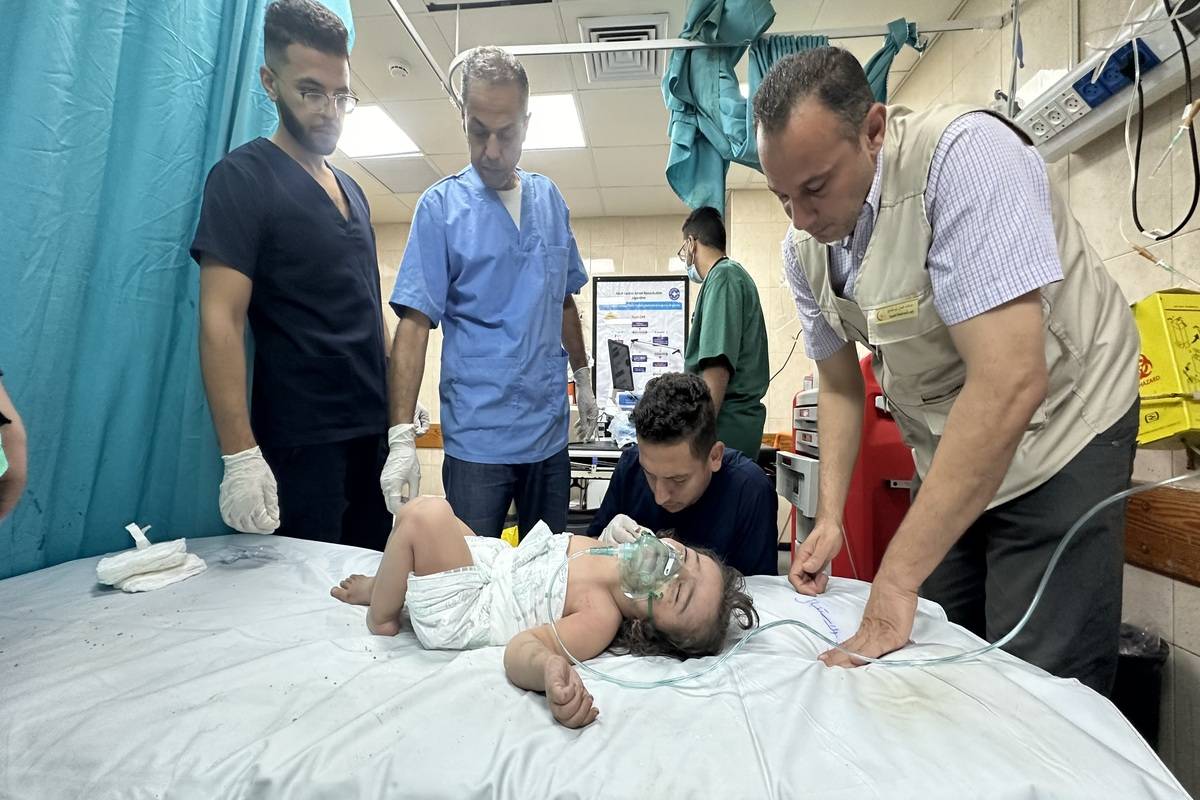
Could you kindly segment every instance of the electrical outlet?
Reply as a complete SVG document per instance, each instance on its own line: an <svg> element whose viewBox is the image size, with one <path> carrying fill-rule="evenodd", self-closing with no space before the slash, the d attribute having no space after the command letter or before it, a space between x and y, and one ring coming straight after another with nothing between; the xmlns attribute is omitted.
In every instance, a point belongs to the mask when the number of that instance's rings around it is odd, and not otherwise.
<svg viewBox="0 0 1200 800"><path fill-rule="evenodd" d="M1051 125L1040 115L1035 115L1029 121L1029 131L1033 139L1037 142L1043 141L1049 138L1053 133Z"/></svg>
<svg viewBox="0 0 1200 800"><path fill-rule="evenodd" d="M1113 95L1102 83L1092 83L1089 72L1073 84L1074 89L1087 106L1095 108Z"/></svg>
<svg viewBox="0 0 1200 800"><path fill-rule="evenodd" d="M1067 119L1066 113L1056 105L1050 105L1044 108L1042 114L1048 123L1053 127L1057 127L1064 124Z"/></svg>
<svg viewBox="0 0 1200 800"><path fill-rule="evenodd" d="M1073 90L1069 89L1061 94L1058 100L1064 111L1073 119L1081 117L1089 112L1091 108L1078 93Z"/></svg>
<svg viewBox="0 0 1200 800"><path fill-rule="evenodd" d="M1161 61L1151 48L1140 37L1137 41L1137 57L1135 65L1134 46L1133 42L1129 42L1114 52L1100 76L1100 81L1111 93L1115 94L1133 83L1134 78L1139 74L1145 74L1158 65Z"/></svg>

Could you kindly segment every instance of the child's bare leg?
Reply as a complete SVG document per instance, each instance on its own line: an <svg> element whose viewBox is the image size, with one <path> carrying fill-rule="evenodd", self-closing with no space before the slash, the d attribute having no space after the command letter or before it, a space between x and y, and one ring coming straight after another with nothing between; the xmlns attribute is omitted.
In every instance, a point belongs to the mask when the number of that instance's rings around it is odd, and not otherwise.
<svg viewBox="0 0 1200 800"><path fill-rule="evenodd" d="M407 503L396 517L396 523L390 536L377 574L372 583L367 621L369 631L379 635L395 635L399 629L399 615L403 607L410 572L422 576L472 565L473 561L462 532L462 523L456 518L447 502L439 498L421 497Z"/></svg>

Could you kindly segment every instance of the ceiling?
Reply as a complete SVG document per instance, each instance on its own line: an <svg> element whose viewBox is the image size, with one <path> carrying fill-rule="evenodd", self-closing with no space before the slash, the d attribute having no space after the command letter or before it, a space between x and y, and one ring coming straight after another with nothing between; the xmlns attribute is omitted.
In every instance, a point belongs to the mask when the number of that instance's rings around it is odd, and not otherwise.
<svg viewBox="0 0 1200 800"><path fill-rule="evenodd" d="M548 175L558 184L575 217L680 213L687 210L668 188L663 173L668 149L666 113L657 81L589 84L582 56L524 56L533 94L572 92L576 97L587 146L577 149L525 151L521 167ZM337 152L332 162L351 174L368 194L375 223L409 222L419 194L431 183L468 163L458 112L386 0L351 0L356 38L352 54L353 89L364 104L380 104L421 149L421 156L351 159ZM510 45L579 42L578 18L667 12L669 37L678 36L688 0L557 0L544 4L428 13L424 0L398 0L444 71L457 53L482 44ZM779 0L773 33L881 24L901 16L920 22L948 19L963 3L957 0ZM761 174L734 164L727 179L730 189L763 185ZM894 62L889 84L894 89L918 60L917 53L906 47ZM880 46L879 38L838 41L865 62ZM393 77L387 66L400 59L411 68L406 78ZM745 80L745 58L739 68Z"/></svg>

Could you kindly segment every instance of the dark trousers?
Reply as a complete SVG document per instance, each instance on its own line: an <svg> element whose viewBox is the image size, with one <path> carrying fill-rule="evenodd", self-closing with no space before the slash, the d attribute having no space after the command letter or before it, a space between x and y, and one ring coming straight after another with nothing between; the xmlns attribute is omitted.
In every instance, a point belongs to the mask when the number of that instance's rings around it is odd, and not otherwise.
<svg viewBox="0 0 1200 800"><path fill-rule="evenodd" d="M262 452L277 481L281 524L276 534L305 539L338 543L380 550L384 549L392 524L379 484L380 473L387 455L385 436L381 434L332 443L285 448L262 447Z"/></svg>
<svg viewBox="0 0 1200 800"><path fill-rule="evenodd" d="M1034 490L985 512L959 540L922 586L921 595L941 604L950 619L991 642L1008 633L1024 615L1053 552L1072 525L1097 502L1129 487L1139 420L1137 400L1120 421L1096 437L1058 473ZM1079 530L1063 554L1031 619L1005 650L1060 677L1075 678L1104 695L1110 692L1117 664L1124 553L1125 502L1116 502L1096 514Z"/></svg>
<svg viewBox="0 0 1200 800"><path fill-rule="evenodd" d="M518 518L519 535L523 537L539 520L545 522L554 533L565 531L567 523L570 483L570 462L566 447L554 455L540 462L508 465L469 462L446 455L442 467L443 483L447 499L456 515L478 536L500 537L509 506L515 500Z"/></svg>

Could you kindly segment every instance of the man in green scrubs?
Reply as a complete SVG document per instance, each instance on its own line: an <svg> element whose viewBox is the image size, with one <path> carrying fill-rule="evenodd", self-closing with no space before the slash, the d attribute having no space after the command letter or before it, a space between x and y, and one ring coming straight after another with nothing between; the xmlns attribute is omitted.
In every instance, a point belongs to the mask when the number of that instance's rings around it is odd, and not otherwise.
<svg viewBox="0 0 1200 800"><path fill-rule="evenodd" d="M708 386L717 412L717 433L720 440L753 460L757 459L767 412L762 402L769 383L768 350L765 323L755 282L745 269L726 255L726 231L719 212L709 206L692 211L681 229L685 240L678 254L687 267L689 279L701 285L685 353L685 369L702 377Z"/></svg>

